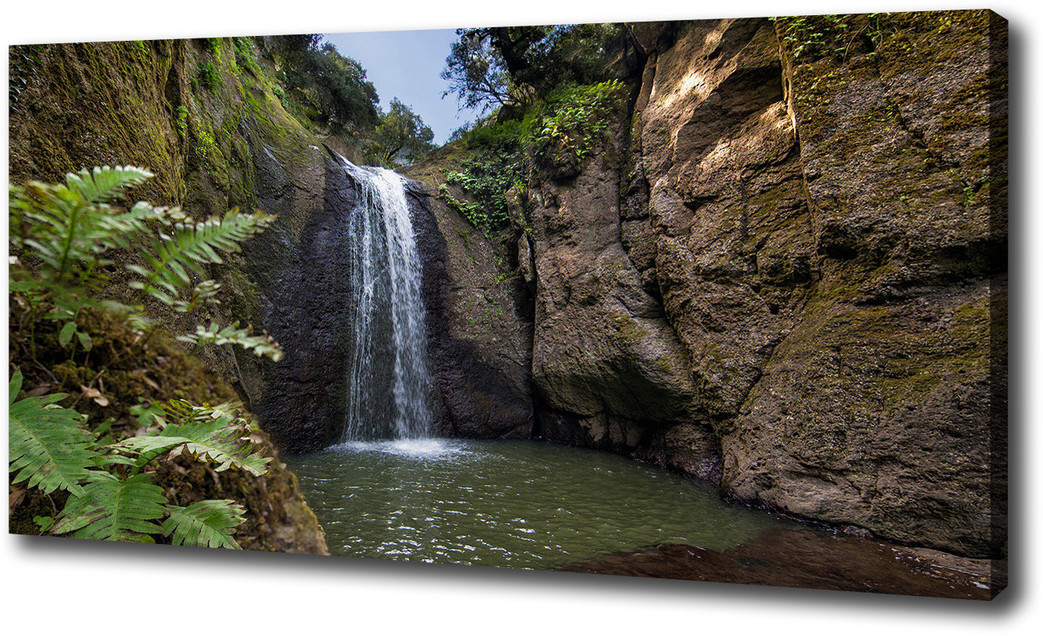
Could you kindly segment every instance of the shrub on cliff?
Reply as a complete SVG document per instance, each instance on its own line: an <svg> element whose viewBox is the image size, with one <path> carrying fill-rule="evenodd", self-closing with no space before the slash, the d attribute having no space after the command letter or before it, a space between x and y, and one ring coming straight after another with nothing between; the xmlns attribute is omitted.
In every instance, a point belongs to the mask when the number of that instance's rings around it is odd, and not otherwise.
<svg viewBox="0 0 1043 636"><path fill-rule="evenodd" d="M446 182L439 187L439 196L473 225L488 231L494 231L508 225L506 193L513 186L525 186L532 170L563 170L576 165L595 152L603 141L625 95L625 85L617 79L590 85L566 84L549 93L547 97L531 105L521 117L478 126L462 134L461 141L470 154L469 158L461 162L458 169L445 169ZM470 196L470 200L455 198L449 191L449 185L458 186Z"/></svg>
<svg viewBox="0 0 1043 636"><path fill-rule="evenodd" d="M270 51L280 59L282 71L281 78L296 98L304 102L336 129L347 128L356 131L370 130L379 123L378 95L372 83L366 79L366 71L356 60L340 55L331 43L320 44L321 35L303 36L279 36L274 38Z"/></svg>

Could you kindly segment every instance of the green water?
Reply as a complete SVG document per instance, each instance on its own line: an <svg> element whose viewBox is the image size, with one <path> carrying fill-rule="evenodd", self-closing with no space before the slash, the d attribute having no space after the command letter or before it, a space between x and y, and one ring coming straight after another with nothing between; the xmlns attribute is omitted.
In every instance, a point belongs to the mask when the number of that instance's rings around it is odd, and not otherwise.
<svg viewBox="0 0 1043 636"><path fill-rule="evenodd" d="M323 525L331 554L430 562L549 569L587 560L602 554L645 547L662 542L682 543L719 551L750 541L769 528L792 525L764 513L724 504L711 487L646 464L607 453L528 441L453 440L350 443L288 460L309 503Z"/></svg>

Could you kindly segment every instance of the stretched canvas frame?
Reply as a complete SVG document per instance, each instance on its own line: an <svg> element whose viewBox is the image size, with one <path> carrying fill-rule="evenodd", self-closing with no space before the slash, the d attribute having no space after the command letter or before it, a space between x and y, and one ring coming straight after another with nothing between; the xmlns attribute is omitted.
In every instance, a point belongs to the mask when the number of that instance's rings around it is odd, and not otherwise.
<svg viewBox="0 0 1043 636"><path fill-rule="evenodd" d="M989 337L993 339L988 352L991 362L994 366L988 369L986 374L991 387L997 390L1001 389L1005 390L1006 366L1004 359L998 353L1000 349L1005 350L1005 310L1002 306L1005 302L999 297L991 297L985 305L988 317L984 323ZM851 250L850 237L843 234L846 229L839 226L835 231L839 232L837 236L829 235L825 241L821 240L817 248L831 258L838 259L851 258L846 250ZM1000 172L1005 173L1005 164L998 163L995 155L999 146L995 144L1000 143L1000 139L1006 137L995 127L995 123L985 124L986 135L991 141L985 143L985 149L993 153L986 169L998 174ZM988 232L993 236L1005 236L1006 223L1005 216L996 214L996 208L986 206L991 215L988 220ZM881 295L873 298L872 294L883 294L882 298L887 298L888 294L894 293L892 289L887 288L888 283L893 286L897 283L891 283L885 278L881 284L886 288L881 290L871 289L867 295L868 299L864 298L860 301L871 306L875 302L880 302ZM557 423L560 435L571 435L573 431L583 428L589 428L589 423L573 422ZM990 438L996 445L988 450L993 453L993 457L1000 457L1000 448L1003 440L1002 436L994 436ZM972 191L968 198L973 199L980 192L983 185L991 182L981 181L965 187L971 187ZM1005 394L996 393L990 395L993 408L999 407L1000 401L1005 399ZM821 86L808 82L803 85L808 94L813 94L817 91L823 90ZM1001 468L1005 468L1005 461L995 463L989 467L994 471L994 475L999 473ZM1004 266L1001 271L993 271L987 264L984 271L991 272L997 276L1001 274L1005 277L1006 271ZM896 194L898 203L907 203L909 194ZM800 88L790 84L784 87L786 91L799 92ZM988 64L996 65L1002 62L996 57L989 57ZM900 390L907 393L899 396L899 400L915 389L904 387ZM997 285L999 279L994 278L989 281L990 290ZM965 208L972 208L975 202L964 200ZM948 125L955 126L957 131L962 130L961 124L949 122ZM948 27L942 22L938 32L944 32ZM957 253L956 259L967 257L966 253ZM989 496L999 496L1001 490L997 490ZM996 529L1005 529L1005 523L997 525ZM980 273L972 268L976 276L980 277ZM91 397L88 391L83 393L87 398ZM832 78L842 83L847 80ZM995 258L995 254L989 254L988 258ZM237 365L240 361L235 357L234 361ZM929 140L925 140L924 143L930 146ZM1005 160L1005 152L1002 152L1002 159ZM993 412L991 416L997 416L998 412ZM967 328L977 328L979 325ZM776 32L786 33L784 30ZM1004 56L1002 63L1006 63ZM961 365L967 361L960 361ZM904 195L907 199L901 200ZM971 321L972 326L977 324ZM1002 490L1005 495L1005 486ZM1003 246L1005 250L1005 237ZM912 376L918 375L914 372ZM791 99L794 99L791 92ZM565 441L575 441L570 439ZM621 329L626 330L625 326ZM785 41L785 35L782 40Z"/></svg>

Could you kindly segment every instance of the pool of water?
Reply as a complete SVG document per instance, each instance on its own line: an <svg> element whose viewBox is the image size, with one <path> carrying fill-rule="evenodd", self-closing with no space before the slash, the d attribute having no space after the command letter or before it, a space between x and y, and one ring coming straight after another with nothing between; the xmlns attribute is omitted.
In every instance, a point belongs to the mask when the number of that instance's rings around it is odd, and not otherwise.
<svg viewBox="0 0 1043 636"><path fill-rule="evenodd" d="M324 527L331 555L551 570L618 551L638 550L664 543L689 545L720 552L754 540L767 530L798 527L766 513L723 503L712 487L644 463L607 453L529 441L427 440L345 443L308 456L288 458L308 501Z"/></svg>

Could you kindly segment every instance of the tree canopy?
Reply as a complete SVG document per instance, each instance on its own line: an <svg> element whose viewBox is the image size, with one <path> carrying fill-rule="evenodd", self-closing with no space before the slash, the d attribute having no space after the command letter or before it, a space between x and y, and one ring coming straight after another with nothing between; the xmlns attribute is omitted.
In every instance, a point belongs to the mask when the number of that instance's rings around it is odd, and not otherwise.
<svg viewBox="0 0 1043 636"><path fill-rule="evenodd" d="M372 154L374 159L383 165L391 166L414 162L434 148L432 141L434 133L411 109L396 98L392 100L388 113L382 113L372 136Z"/></svg>
<svg viewBox="0 0 1043 636"><path fill-rule="evenodd" d="M312 105L333 127L363 129L377 125L379 120L378 95L372 83L366 79L366 71L356 60L340 55L331 43L321 43L321 35L273 36L270 49L281 61L283 78L289 88L305 94Z"/></svg>
<svg viewBox="0 0 1043 636"><path fill-rule="evenodd" d="M566 83L584 84L603 80L613 53L621 49L626 39L625 30L618 24L574 24L552 26L494 27L457 30L458 39L453 44L441 76L451 84L445 95L456 93L464 107L486 109L523 102L532 96L540 96Z"/></svg>

